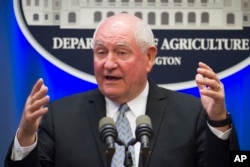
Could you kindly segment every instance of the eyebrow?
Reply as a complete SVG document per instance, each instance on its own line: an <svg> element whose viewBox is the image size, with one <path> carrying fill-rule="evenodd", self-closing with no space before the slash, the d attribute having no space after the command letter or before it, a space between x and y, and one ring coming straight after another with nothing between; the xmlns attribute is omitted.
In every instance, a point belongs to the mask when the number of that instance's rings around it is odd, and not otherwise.
<svg viewBox="0 0 250 167"><path fill-rule="evenodd" d="M94 41L94 46L97 45L104 45L103 42L99 41Z"/></svg>
<svg viewBox="0 0 250 167"><path fill-rule="evenodd" d="M118 42L117 45L119 46L123 46L130 47L130 45L126 42Z"/></svg>

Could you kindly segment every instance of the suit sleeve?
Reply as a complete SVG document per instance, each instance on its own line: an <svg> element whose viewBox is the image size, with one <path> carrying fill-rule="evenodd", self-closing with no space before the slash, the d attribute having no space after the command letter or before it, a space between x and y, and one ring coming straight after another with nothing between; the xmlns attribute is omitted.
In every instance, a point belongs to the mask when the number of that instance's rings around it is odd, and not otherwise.
<svg viewBox="0 0 250 167"><path fill-rule="evenodd" d="M197 123L196 136L196 156L195 161L196 167L229 167L230 159L230 150L238 150L239 148L236 131L232 123L232 127L231 134L227 140L223 140L217 137L210 129L207 124L207 116L205 110L202 109Z"/></svg>
<svg viewBox="0 0 250 167"><path fill-rule="evenodd" d="M38 161L38 151L37 146L22 160L19 161L15 161L11 160L11 153L12 151L13 141L8 151L6 158L5 157L4 167L41 167Z"/></svg>
<svg viewBox="0 0 250 167"><path fill-rule="evenodd" d="M208 126L206 124L206 138L205 151L206 149L205 156L206 162L205 166L207 167L216 166L225 167L229 167L230 163L230 150L239 150L239 145L238 143L236 131L233 125L232 126L232 130L230 136L227 140L222 140L220 139L212 133Z"/></svg>
<svg viewBox="0 0 250 167"><path fill-rule="evenodd" d="M53 130L51 124L52 124L51 119L50 112L44 116L39 126L38 135L38 143L34 149L22 160L16 161L11 160L11 156L13 144L14 144L14 139L9 149L5 159L4 166L7 167L54 167L53 160L53 156L54 152L53 151L54 145L54 141L52 136ZM45 125L44 121L45 122L47 123Z"/></svg>

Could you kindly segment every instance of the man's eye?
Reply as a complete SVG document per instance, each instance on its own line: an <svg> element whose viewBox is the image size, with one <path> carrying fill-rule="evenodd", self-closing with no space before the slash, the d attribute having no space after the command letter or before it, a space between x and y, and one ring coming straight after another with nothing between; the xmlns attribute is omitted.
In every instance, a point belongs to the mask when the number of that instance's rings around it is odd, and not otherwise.
<svg viewBox="0 0 250 167"><path fill-rule="evenodd" d="M123 56L127 55L127 53L122 51L120 51L116 53L119 54L117 55Z"/></svg>
<svg viewBox="0 0 250 167"><path fill-rule="evenodd" d="M105 52L101 51L102 52L97 52L97 54L101 54L99 55L104 54L105 54Z"/></svg>
<svg viewBox="0 0 250 167"><path fill-rule="evenodd" d="M96 54L98 56L102 56L106 54L106 52L104 51L97 51Z"/></svg>

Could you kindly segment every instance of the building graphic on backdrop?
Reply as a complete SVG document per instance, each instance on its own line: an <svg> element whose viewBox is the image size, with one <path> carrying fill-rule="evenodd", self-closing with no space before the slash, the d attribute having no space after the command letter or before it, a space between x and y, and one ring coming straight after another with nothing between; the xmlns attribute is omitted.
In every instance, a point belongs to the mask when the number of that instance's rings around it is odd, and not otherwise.
<svg viewBox="0 0 250 167"><path fill-rule="evenodd" d="M250 0L22 0L22 4L24 11L24 15L28 25L34 25L59 26L60 28L81 29L94 29L101 20L117 13L128 13L133 14L140 18L151 26L152 29L240 29L250 26Z"/></svg>

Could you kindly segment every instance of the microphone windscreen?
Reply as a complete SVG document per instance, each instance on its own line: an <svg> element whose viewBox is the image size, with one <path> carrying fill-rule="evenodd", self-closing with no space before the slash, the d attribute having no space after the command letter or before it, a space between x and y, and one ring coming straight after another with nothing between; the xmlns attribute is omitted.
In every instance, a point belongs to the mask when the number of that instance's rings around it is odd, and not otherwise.
<svg viewBox="0 0 250 167"><path fill-rule="evenodd" d="M139 116L136 120L136 126L143 124L147 124L150 128L152 128L151 121L150 117L146 115L143 115Z"/></svg>
<svg viewBox="0 0 250 167"><path fill-rule="evenodd" d="M103 127L104 125L108 125L115 126L115 123L113 119L109 117L103 117L99 122L99 129Z"/></svg>

